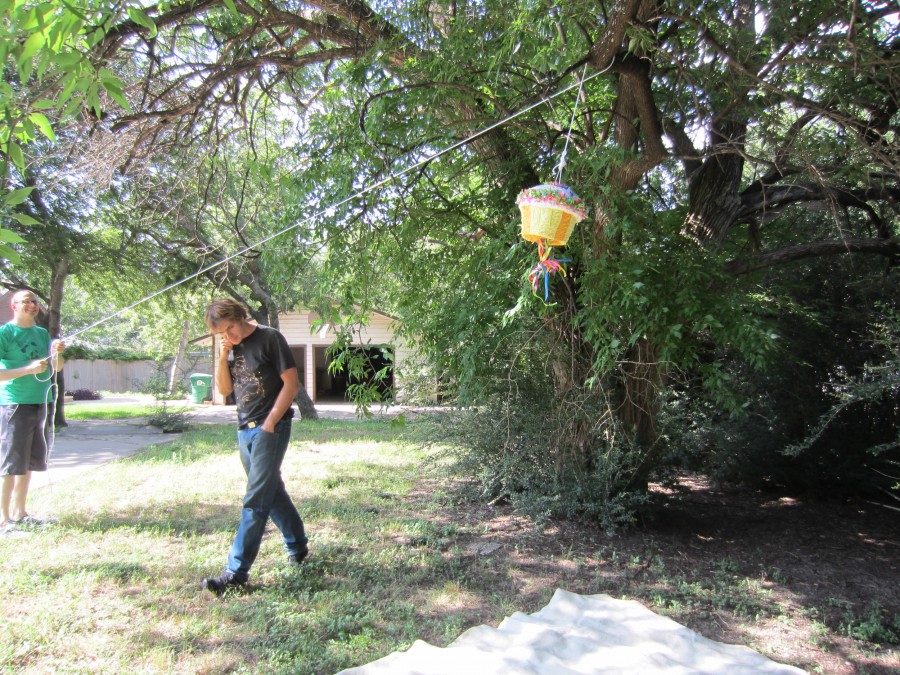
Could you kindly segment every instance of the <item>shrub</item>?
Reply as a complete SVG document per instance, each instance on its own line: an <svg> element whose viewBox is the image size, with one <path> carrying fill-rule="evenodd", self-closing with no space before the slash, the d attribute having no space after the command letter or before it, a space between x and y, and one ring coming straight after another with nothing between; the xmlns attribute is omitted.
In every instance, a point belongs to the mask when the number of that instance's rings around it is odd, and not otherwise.
<svg viewBox="0 0 900 675"><path fill-rule="evenodd" d="M735 391L746 403L740 414L729 414L714 407L699 386L668 390L661 418L669 458L684 469L704 472L719 482L734 482L755 487L779 487L825 497L865 495L869 498L900 495L897 477L900 457L900 313L886 308L871 327L869 339L856 339L855 358L863 362L852 365L836 346L809 339L784 351L784 359L774 362L769 372L758 373L731 361L728 368ZM794 330L806 339L810 332Z"/></svg>
<svg viewBox="0 0 900 675"><path fill-rule="evenodd" d="M80 359L89 360L112 360L127 361L154 360L154 356L146 352L140 352L118 348L92 348L79 344L75 344L66 347L64 354L65 359L70 360Z"/></svg>
<svg viewBox="0 0 900 675"><path fill-rule="evenodd" d="M65 396L72 396L73 400L77 401L84 400L100 400L102 397L100 393L89 389L82 388L71 391L66 391Z"/></svg>
<svg viewBox="0 0 900 675"><path fill-rule="evenodd" d="M442 414L426 427L429 437L447 445L452 471L471 477L469 496L488 501L509 500L517 510L541 522L552 517L576 518L595 522L608 531L630 523L646 500L646 493L630 487L639 455L626 434L613 432L608 425L613 423L606 418L599 423L584 411L597 409L597 400L572 401L573 393L566 398L547 397L546 388L537 387L529 392L523 379L515 391L493 396L476 408ZM597 399L599 395L581 388L579 396Z"/></svg>
<svg viewBox="0 0 900 675"><path fill-rule="evenodd" d="M166 400L179 400L184 398L186 391L183 383L179 383L173 392L168 392L168 375L162 373L158 373L148 378L144 383L140 385L139 390L143 393L152 395L157 401Z"/></svg>
<svg viewBox="0 0 900 675"><path fill-rule="evenodd" d="M191 416L186 408L169 408L165 402L155 407L148 420L148 424L159 428L166 433L179 433L188 429Z"/></svg>

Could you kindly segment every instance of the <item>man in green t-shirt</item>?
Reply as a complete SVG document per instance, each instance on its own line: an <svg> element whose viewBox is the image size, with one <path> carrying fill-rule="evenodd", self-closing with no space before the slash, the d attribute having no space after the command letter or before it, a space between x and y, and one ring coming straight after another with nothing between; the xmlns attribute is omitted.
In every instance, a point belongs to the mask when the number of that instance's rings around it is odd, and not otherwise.
<svg viewBox="0 0 900 675"><path fill-rule="evenodd" d="M35 294L23 289L12 296L13 320L0 327L0 481L0 527L6 532L16 524L29 519L26 509L26 502L32 471L47 470L48 448L46 433L48 423L47 414L52 375L50 360L52 355L52 368L57 371L62 364L63 343L58 341L51 343L48 331L34 324L39 308Z"/></svg>

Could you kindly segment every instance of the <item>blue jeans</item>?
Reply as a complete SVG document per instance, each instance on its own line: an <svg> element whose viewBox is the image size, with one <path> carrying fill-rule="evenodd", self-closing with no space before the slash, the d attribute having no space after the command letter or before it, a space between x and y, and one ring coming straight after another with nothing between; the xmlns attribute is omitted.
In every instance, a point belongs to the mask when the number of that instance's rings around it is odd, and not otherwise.
<svg viewBox="0 0 900 675"><path fill-rule="evenodd" d="M258 553L269 516L281 532L285 548L289 555L301 553L306 547L307 541L302 520L284 486L280 470L290 437L291 423L290 419L277 423L274 433L269 433L259 427L237 431L240 458L247 475L247 483L240 524L228 557L227 570L232 573L237 581L244 582L249 576L249 571Z"/></svg>

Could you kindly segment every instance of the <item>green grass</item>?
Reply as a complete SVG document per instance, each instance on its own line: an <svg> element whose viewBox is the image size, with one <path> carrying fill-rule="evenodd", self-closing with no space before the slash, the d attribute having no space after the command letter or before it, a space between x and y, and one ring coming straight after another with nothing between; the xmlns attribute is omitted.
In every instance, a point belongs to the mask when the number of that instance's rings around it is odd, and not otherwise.
<svg viewBox="0 0 900 675"><path fill-rule="evenodd" d="M80 402L76 404L67 404L65 408L65 415L68 420L115 420L150 416L159 406L151 404L119 403L105 403L101 401L94 402Z"/></svg>
<svg viewBox="0 0 900 675"><path fill-rule="evenodd" d="M299 567L288 566L277 531L269 526L247 590L216 598L199 588L201 578L221 571L238 521L244 482L232 425L210 425L55 485L34 484L29 509L36 515L54 515L60 522L18 538L0 537L0 673L277 673L330 674L408 648L417 638L444 647L473 625L495 624L515 611L532 612L547 604L555 588L636 599L714 639L738 640L766 654L773 635L785 635L777 644L790 651L769 655L811 670L819 657L836 654L861 666L893 660L893 647L877 648L870 642L895 640L900 621L880 606L834 605L842 618L838 626L788 585L788 580L805 569L746 570L736 559L706 556L702 547L677 544L660 546L642 532L605 537L597 528L564 524L542 531L507 509L452 502L452 486L421 444L414 443L415 423L403 431L382 420L350 421L297 422L282 473L310 534L311 556ZM492 556L472 553L471 545L501 541L504 548ZM860 643L848 651L848 640Z"/></svg>
<svg viewBox="0 0 900 675"><path fill-rule="evenodd" d="M92 471L67 484L34 491L29 499L33 513L56 515L61 522L20 539L0 539L4 573L0 578L4 610L0 619L0 672L255 672L332 673L407 647L419 637L445 644L482 617L479 598L496 593L491 587L472 588L459 558L444 551L453 530L419 516L405 500L410 490L423 475L423 450L405 442L387 422L325 422L297 424L282 474L308 526L312 553L300 568L287 566L276 529L267 532L248 590L217 599L199 588L199 580L222 569L239 514L243 483L232 427L212 426ZM475 605L458 612L460 603Z"/></svg>

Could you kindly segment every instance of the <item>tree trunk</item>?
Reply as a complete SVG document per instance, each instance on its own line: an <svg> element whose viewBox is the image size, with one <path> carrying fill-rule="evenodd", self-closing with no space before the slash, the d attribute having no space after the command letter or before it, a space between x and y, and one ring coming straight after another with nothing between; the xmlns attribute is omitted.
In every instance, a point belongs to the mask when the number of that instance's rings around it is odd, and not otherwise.
<svg viewBox="0 0 900 675"><path fill-rule="evenodd" d="M54 400L50 405L55 405L54 426L58 428L67 426L67 422L65 418L64 402L65 398L64 395L65 389L64 372L62 369L55 374L56 388L53 394Z"/></svg>
<svg viewBox="0 0 900 675"><path fill-rule="evenodd" d="M689 210L683 226L683 233L705 246L716 246L723 241L733 225L742 205L739 189L744 163L742 155L746 125L743 121L720 124L716 129L715 150L690 182L689 189Z"/></svg>
<svg viewBox="0 0 900 675"><path fill-rule="evenodd" d="M649 340L642 339L637 341L630 351L626 362L621 366L622 374L621 399L618 411L618 417L641 451L640 461L630 483L632 490L647 491L649 478L660 450L658 426L659 398L662 379L656 348Z"/></svg>
<svg viewBox="0 0 900 675"><path fill-rule="evenodd" d="M61 330L61 304L63 296L64 283L69 273L69 267L67 259L59 259L54 267L51 278L51 285L48 304L48 329L51 339L59 339ZM58 427L68 426L65 417L64 394L64 374L62 368L56 375L56 390L54 394L56 398L54 425Z"/></svg>
<svg viewBox="0 0 900 675"><path fill-rule="evenodd" d="M183 331L176 354L173 360L168 379L168 386L167 390L169 394L172 394L175 388L177 375L179 366L184 356L189 336L190 323L188 319L183 322Z"/></svg>
<svg viewBox="0 0 900 675"><path fill-rule="evenodd" d="M314 420L318 421L319 417L316 410L313 402L306 391L305 387L301 385L295 398L294 401L297 405L302 419L307 420Z"/></svg>

